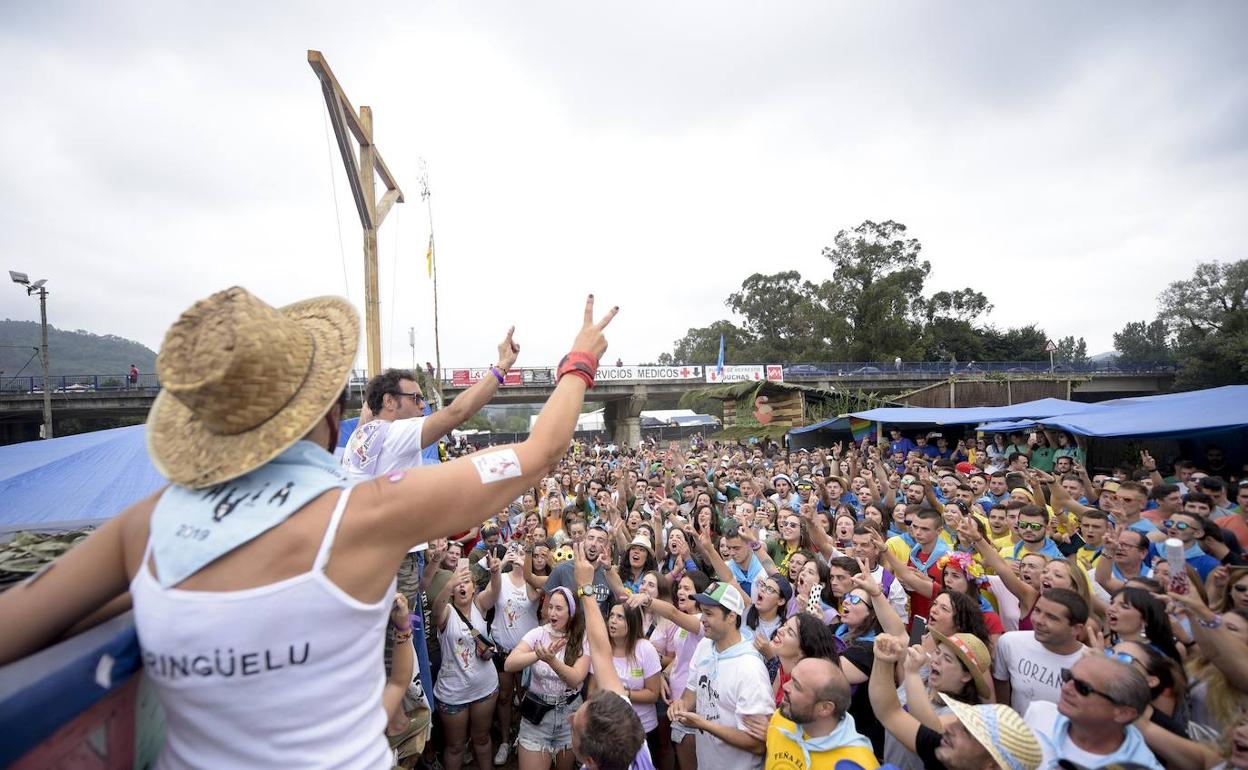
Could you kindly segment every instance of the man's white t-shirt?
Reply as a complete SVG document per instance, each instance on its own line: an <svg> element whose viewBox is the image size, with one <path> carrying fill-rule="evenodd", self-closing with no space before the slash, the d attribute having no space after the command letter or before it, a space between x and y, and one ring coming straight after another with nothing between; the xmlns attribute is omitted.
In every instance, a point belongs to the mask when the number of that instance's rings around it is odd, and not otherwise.
<svg viewBox="0 0 1248 770"><path fill-rule="evenodd" d="M1005 633L999 638L993 662L993 677L998 680L1009 681L1011 688L1011 706L1021 714L1026 712L1032 702L1045 701L1055 703L1059 700L1062 683L1060 675L1061 669L1070 667L1083 656L1083 647L1068 655L1056 655L1035 640L1034 631L1015 631Z"/></svg>
<svg viewBox="0 0 1248 770"><path fill-rule="evenodd" d="M375 419L356 428L346 445L341 461L343 467L350 476L372 478L396 471L424 465L422 439L424 416L391 421Z"/></svg>
<svg viewBox="0 0 1248 770"><path fill-rule="evenodd" d="M749 649L742 654L722 660L717 665L714 661L714 641L704 638L694 651L686 687L696 693L696 713L709 721L745 731L743 717L749 715L771 715L775 710L775 704L765 663L749 642L744 640L737 645L750 645ZM699 766L716 770L762 770L765 758L737 748L704 731L696 734L696 747Z"/></svg>
<svg viewBox="0 0 1248 770"><path fill-rule="evenodd" d="M390 421L376 419L357 427L349 439L340 461L347 474L354 481L382 476L393 472L424 465L422 440L424 416ZM410 549L409 553L426 550L427 544L422 543Z"/></svg>
<svg viewBox="0 0 1248 770"><path fill-rule="evenodd" d="M894 576L887 593L887 600L905 624L909 622L908 596L900 580ZM875 581L883 587L884 569L882 565L877 565L872 574Z"/></svg>

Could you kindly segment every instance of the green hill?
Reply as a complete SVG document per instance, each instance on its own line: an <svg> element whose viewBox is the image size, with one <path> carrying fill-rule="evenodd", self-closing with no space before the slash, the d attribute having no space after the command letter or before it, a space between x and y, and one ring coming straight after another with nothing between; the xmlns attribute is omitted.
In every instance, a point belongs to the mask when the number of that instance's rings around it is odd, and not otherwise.
<svg viewBox="0 0 1248 770"><path fill-rule="evenodd" d="M128 371L131 363L136 364L142 373L152 373L155 369L156 353L139 343L113 335L97 335L84 330L68 331L49 326L49 341L50 373L54 375L111 374L122 376ZM0 370L4 377L41 375L40 361L35 354L41 341L39 322L5 320L0 321Z"/></svg>

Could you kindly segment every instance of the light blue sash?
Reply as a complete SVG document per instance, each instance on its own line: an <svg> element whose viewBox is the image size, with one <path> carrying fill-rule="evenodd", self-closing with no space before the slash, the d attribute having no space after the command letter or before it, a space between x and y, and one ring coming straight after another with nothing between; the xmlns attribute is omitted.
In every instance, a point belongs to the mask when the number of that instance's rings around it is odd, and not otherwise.
<svg viewBox="0 0 1248 770"><path fill-rule="evenodd" d="M302 440L265 465L245 475L206 489L196 490L173 485L160 497L151 516L150 533L153 554L161 586L173 587L217 559L279 524L312 500L330 489L347 487L349 482L338 461L321 446Z"/></svg>

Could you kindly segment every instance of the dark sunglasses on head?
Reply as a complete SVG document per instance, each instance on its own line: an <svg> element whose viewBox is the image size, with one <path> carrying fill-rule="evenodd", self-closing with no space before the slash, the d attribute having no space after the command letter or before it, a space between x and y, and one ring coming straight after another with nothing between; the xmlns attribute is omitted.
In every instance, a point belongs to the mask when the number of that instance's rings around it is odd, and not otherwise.
<svg viewBox="0 0 1248 770"><path fill-rule="evenodd" d="M1094 694L1102 697L1116 705L1120 705L1117 700L1107 694L1096 689L1088 683L1075 677L1069 668L1063 668L1060 672L1061 679L1063 683L1072 683L1075 690L1081 697L1087 697Z"/></svg>

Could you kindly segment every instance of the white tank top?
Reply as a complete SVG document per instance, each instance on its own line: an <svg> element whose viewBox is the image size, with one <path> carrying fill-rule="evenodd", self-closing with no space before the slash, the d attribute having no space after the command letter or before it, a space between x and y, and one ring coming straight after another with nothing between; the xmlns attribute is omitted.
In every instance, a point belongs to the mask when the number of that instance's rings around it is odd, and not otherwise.
<svg viewBox="0 0 1248 770"><path fill-rule="evenodd" d="M500 577L500 590L495 606L495 615L491 625L492 637L501 650L510 651L519 643L527 632L538 626L535 603L529 598L527 583L522 581L519 587L514 584L509 574L505 574Z"/></svg>
<svg viewBox="0 0 1248 770"><path fill-rule="evenodd" d="M385 680L381 654L394 586L375 604L360 603L332 582L324 572L351 489L345 489L339 497L311 571L267 585L234 591L212 592L161 588L150 572L150 538L140 568L131 582L135 621L147 677L153 685L166 715L165 742L157 768L391 768L392 755L383 733L387 721L380 702Z"/></svg>
<svg viewBox="0 0 1248 770"><path fill-rule="evenodd" d="M460 615L448 599L448 618L445 628L439 632L441 663L434 693L439 702L451 705L465 705L488 696L498 688L497 670L491 660L483 660L476 655L476 642L468 626L460 620ZM478 609L474 598L471 604L468 620L479 633L488 635L488 628L484 618Z"/></svg>

